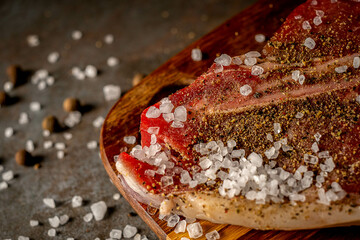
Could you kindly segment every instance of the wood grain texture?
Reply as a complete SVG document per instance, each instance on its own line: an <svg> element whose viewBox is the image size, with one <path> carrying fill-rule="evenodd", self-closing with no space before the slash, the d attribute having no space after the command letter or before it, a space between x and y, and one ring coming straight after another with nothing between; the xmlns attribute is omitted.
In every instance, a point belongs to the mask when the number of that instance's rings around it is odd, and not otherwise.
<svg viewBox="0 0 360 240"><path fill-rule="evenodd" d="M251 50L261 50L264 44L257 43L254 39L255 34L262 33L268 38L276 31L289 13L304 1L274 0L262 0L235 16L211 32L189 46L171 59L148 76L138 85L125 94L114 106L110 111L103 125L100 138L100 147L101 155L105 168L114 184L144 221L150 226L160 239L179 239L183 237L189 237L187 233L175 234L172 228L168 228L165 221L158 220L158 213L152 216L146 211L147 206L136 201L123 187L118 177L113 157L125 149L126 146L122 138L127 135L135 135L139 141L139 134L140 114L147 107L180 88L190 80L195 78L205 71L212 63L217 54L226 53L232 56L243 54ZM222 239L328 239L332 238L341 239L357 239L360 235L356 233L360 228L358 227L338 228L318 230L292 231L259 231L238 226L216 224L200 220L205 233L216 229L220 234ZM190 56L191 50L196 47L200 47L204 55L203 61L197 62L192 61ZM198 239L205 239L204 236Z"/></svg>

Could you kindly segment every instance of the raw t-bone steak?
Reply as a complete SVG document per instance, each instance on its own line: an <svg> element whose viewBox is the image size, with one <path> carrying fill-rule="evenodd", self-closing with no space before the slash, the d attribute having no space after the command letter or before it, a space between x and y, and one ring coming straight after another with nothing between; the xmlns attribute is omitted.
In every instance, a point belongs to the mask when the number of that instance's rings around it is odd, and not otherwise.
<svg viewBox="0 0 360 240"><path fill-rule="evenodd" d="M302 229L360 224L360 67L360 3L355 1L311 0L301 5L290 14L282 26L267 43L261 54L253 51L241 56L231 58L226 53L217 58L211 68L192 84L146 109L141 115L141 145L134 147L130 153L121 153L116 165L122 179L134 192L134 196L140 201L159 207L162 216L173 212L186 216L209 220L213 222L235 224L260 229Z"/></svg>

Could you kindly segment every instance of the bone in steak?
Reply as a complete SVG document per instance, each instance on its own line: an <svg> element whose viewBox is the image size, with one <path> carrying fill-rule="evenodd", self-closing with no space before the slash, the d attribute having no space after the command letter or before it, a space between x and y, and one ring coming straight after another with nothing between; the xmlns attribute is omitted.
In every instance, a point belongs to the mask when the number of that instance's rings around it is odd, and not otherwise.
<svg viewBox="0 0 360 240"><path fill-rule="evenodd" d="M348 225L356 225L360 223L359 195L360 191L360 102L359 91L360 78L359 63L360 41L360 3L355 1L327 0L310 0L296 8L288 17L282 26L267 43L262 53L252 52L233 58L223 55L216 59L214 64L192 84L145 110L141 117L141 145L134 148L130 153L121 153L116 165L122 179L133 191L138 200L159 207L162 200L161 213L165 214L172 210L186 216L210 220L214 222L235 224L260 229L301 229Z"/></svg>

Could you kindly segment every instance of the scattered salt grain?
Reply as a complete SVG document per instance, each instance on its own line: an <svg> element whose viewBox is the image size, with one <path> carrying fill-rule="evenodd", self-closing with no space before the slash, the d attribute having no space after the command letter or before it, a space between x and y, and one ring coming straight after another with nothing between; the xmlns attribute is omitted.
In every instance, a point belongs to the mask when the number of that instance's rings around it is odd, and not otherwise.
<svg viewBox="0 0 360 240"><path fill-rule="evenodd" d="M263 163L262 157L258 154L254 152L252 152L248 157L248 159L253 165L257 167L261 167L262 165L262 161Z"/></svg>
<svg viewBox="0 0 360 240"><path fill-rule="evenodd" d="M9 92L13 89L14 85L12 82L7 81L7 82L4 83L4 91L8 93Z"/></svg>
<svg viewBox="0 0 360 240"><path fill-rule="evenodd" d="M196 48L192 49L191 53L191 57L193 61L201 61L202 59L202 53L200 49L199 48Z"/></svg>
<svg viewBox="0 0 360 240"><path fill-rule="evenodd" d="M149 118L158 118L161 114L160 110L154 106L151 106L146 113L146 117Z"/></svg>
<svg viewBox="0 0 360 240"><path fill-rule="evenodd" d="M307 48L312 49L314 49L316 44L314 40L311 38L309 37L305 39L304 44Z"/></svg>
<svg viewBox="0 0 360 240"><path fill-rule="evenodd" d="M56 235L56 230L52 228L48 230L48 236L53 237L57 236Z"/></svg>
<svg viewBox="0 0 360 240"><path fill-rule="evenodd" d="M7 127L6 129L5 127L4 134L6 138L11 138L9 137L13 136L14 132L14 129L11 127Z"/></svg>
<svg viewBox="0 0 360 240"><path fill-rule="evenodd" d="M116 239L121 239L122 235L122 231L118 229L112 229L109 235L111 237L109 238Z"/></svg>
<svg viewBox="0 0 360 240"><path fill-rule="evenodd" d="M86 222L90 222L93 218L93 214L91 213L89 213L87 214L83 217L84 222L85 221Z"/></svg>
<svg viewBox="0 0 360 240"><path fill-rule="evenodd" d="M312 164L317 164L318 162L318 157L316 156L311 155L307 154L304 154L304 162Z"/></svg>
<svg viewBox="0 0 360 240"><path fill-rule="evenodd" d="M187 119L187 111L185 107L184 106L181 106L177 107L174 111L174 121L176 121L185 122Z"/></svg>
<svg viewBox="0 0 360 240"><path fill-rule="evenodd" d="M90 150L96 149L98 145L97 141L93 140L91 142L90 140L87 144L87 148Z"/></svg>
<svg viewBox="0 0 360 240"><path fill-rule="evenodd" d="M64 150L66 147L65 143L61 142L59 142L55 144L55 148L58 150Z"/></svg>
<svg viewBox="0 0 360 240"><path fill-rule="evenodd" d="M164 112L163 117L166 122L170 122L174 120L174 114L172 113L165 113Z"/></svg>
<svg viewBox="0 0 360 240"><path fill-rule="evenodd" d="M114 201L115 200L119 200L120 198L120 194L119 193L115 193L113 196Z"/></svg>
<svg viewBox="0 0 360 240"><path fill-rule="evenodd" d="M321 137L321 135L318 131L315 135L314 133L314 137L317 142L319 142Z"/></svg>
<svg viewBox="0 0 360 240"><path fill-rule="evenodd" d="M358 57L354 57L353 62L353 67L355 68L359 68L360 66L360 58Z"/></svg>
<svg viewBox="0 0 360 240"><path fill-rule="evenodd" d="M50 76L46 77L45 81L48 86L52 86L55 82L55 78L53 76Z"/></svg>
<svg viewBox="0 0 360 240"><path fill-rule="evenodd" d="M141 240L141 236L138 232L134 237L133 240Z"/></svg>
<svg viewBox="0 0 360 240"><path fill-rule="evenodd" d="M119 62L118 58L114 57L109 57L107 60L107 65L110 67L114 67L118 65L119 63Z"/></svg>
<svg viewBox="0 0 360 240"><path fill-rule="evenodd" d="M112 44L114 41L114 36L111 34L107 34L106 36L105 34L104 41L106 44Z"/></svg>
<svg viewBox="0 0 360 240"><path fill-rule="evenodd" d="M33 112L36 112L41 110L41 106L39 102L31 102L29 106L30 106L30 110Z"/></svg>
<svg viewBox="0 0 360 240"><path fill-rule="evenodd" d="M305 114L301 112L297 112L295 116L295 118L299 119L303 117L304 115Z"/></svg>
<svg viewBox="0 0 360 240"><path fill-rule="evenodd" d="M44 81L40 81L38 85L38 89L40 90L44 90L46 87L46 82Z"/></svg>
<svg viewBox="0 0 360 240"><path fill-rule="evenodd" d="M63 136L66 140L71 140L73 136L71 133L64 133Z"/></svg>
<svg viewBox="0 0 360 240"><path fill-rule="evenodd" d="M84 72L78 67L73 67L71 70L71 74L78 80L84 80L85 78L86 77Z"/></svg>
<svg viewBox="0 0 360 240"><path fill-rule="evenodd" d="M161 179L161 186L165 188L166 187L174 184L173 179L171 176L163 176Z"/></svg>
<svg viewBox="0 0 360 240"><path fill-rule="evenodd" d="M100 128L102 125L104 121L104 118L102 116L98 116L92 123L92 125L96 128Z"/></svg>
<svg viewBox="0 0 360 240"><path fill-rule="evenodd" d="M266 137L268 141L273 142L273 137L269 132Z"/></svg>
<svg viewBox="0 0 360 240"><path fill-rule="evenodd" d="M257 76L263 74L264 70L262 67L258 66L253 66L251 70L251 74Z"/></svg>
<svg viewBox="0 0 360 240"><path fill-rule="evenodd" d="M312 145L311 150L315 153L317 153L319 151L319 147L317 142L314 142Z"/></svg>
<svg viewBox="0 0 360 240"><path fill-rule="evenodd" d="M30 226L33 227L38 226L39 225L39 221L35 220L30 220Z"/></svg>
<svg viewBox="0 0 360 240"><path fill-rule="evenodd" d="M262 55L257 51L250 51L246 53L245 56L247 58L254 58L259 57Z"/></svg>
<svg viewBox="0 0 360 240"><path fill-rule="evenodd" d="M80 40L82 37L82 32L78 30L74 30L71 35L73 40Z"/></svg>
<svg viewBox="0 0 360 240"><path fill-rule="evenodd" d="M250 58L245 58L244 63L244 64L248 66L252 66L256 64L257 63L257 59L252 57Z"/></svg>
<svg viewBox="0 0 360 240"><path fill-rule="evenodd" d="M252 90L251 86L247 84L245 86L244 84L241 88L240 86L240 94L244 96L249 96L247 95L251 94Z"/></svg>
<svg viewBox="0 0 360 240"><path fill-rule="evenodd" d="M317 26L321 24L322 22L322 20L320 16L316 16L313 20L313 23Z"/></svg>
<svg viewBox="0 0 360 240"><path fill-rule="evenodd" d="M300 75L298 80L301 85L303 85L305 81L305 76L304 75Z"/></svg>
<svg viewBox="0 0 360 240"><path fill-rule="evenodd" d="M59 220L60 218L60 225L65 225L69 220L69 216L65 214L61 216L60 216Z"/></svg>
<svg viewBox="0 0 360 240"><path fill-rule="evenodd" d="M91 207L90 207L96 221L99 221L103 219L107 211L107 206L105 202L103 201L99 201L99 202L92 204Z"/></svg>
<svg viewBox="0 0 360 240"><path fill-rule="evenodd" d="M335 68L335 72L340 73L345 73L348 67L345 65L343 66L337 67Z"/></svg>
<svg viewBox="0 0 360 240"><path fill-rule="evenodd" d="M24 125L28 123L29 123L29 117L27 113L23 112L21 114L20 112L19 123L19 124Z"/></svg>
<svg viewBox="0 0 360 240"><path fill-rule="evenodd" d="M217 73L219 73L223 71L223 65L216 63L215 66L214 72Z"/></svg>
<svg viewBox="0 0 360 240"><path fill-rule="evenodd" d="M160 128L158 127L149 127L147 131L149 134L153 134L157 135L159 132Z"/></svg>
<svg viewBox="0 0 360 240"><path fill-rule="evenodd" d="M259 43L261 43L265 41L265 35L263 34L256 34L255 37L255 41Z"/></svg>
<svg viewBox="0 0 360 240"><path fill-rule="evenodd" d="M38 36L36 35L30 35L28 36L27 37L27 42L30 47L35 47L40 45L40 41Z"/></svg>
<svg viewBox="0 0 360 240"><path fill-rule="evenodd" d="M65 152L61 150L59 151L57 151L57 158L61 160L62 159L65 157Z"/></svg>
<svg viewBox="0 0 360 240"><path fill-rule="evenodd" d="M8 188L8 183L4 181L0 182L0 191Z"/></svg>
<svg viewBox="0 0 360 240"><path fill-rule="evenodd" d="M84 73L86 77L91 78L95 78L97 75L98 71L96 67L92 65L87 65L85 68Z"/></svg>
<svg viewBox="0 0 360 240"><path fill-rule="evenodd" d="M35 145L33 141L31 140L27 140L25 144L25 149L29 152L33 152L35 149Z"/></svg>
<svg viewBox="0 0 360 240"><path fill-rule="evenodd" d="M296 81L298 80L300 75L300 71L298 70L296 70L292 72L292 79Z"/></svg>
<svg viewBox="0 0 360 240"><path fill-rule="evenodd" d="M206 239L209 240L215 240L220 239L220 236L218 232L216 231L218 230L214 230L206 234L205 235Z"/></svg>
<svg viewBox="0 0 360 240"><path fill-rule="evenodd" d="M19 240L30 240L30 238L28 237L23 236L19 236L18 239ZM8 239L6 240L10 240L12 239ZM4 240L5 240L5 239L4 238Z"/></svg>
<svg viewBox="0 0 360 240"><path fill-rule="evenodd" d="M67 127L71 128L80 123L82 115L81 114L79 111L72 111L74 112L70 112L66 118L65 117L64 123Z"/></svg>
<svg viewBox="0 0 360 240"><path fill-rule="evenodd" d="M55 208L56 207L54 199L50 198L44 198L43 201L43 203L47 206L51 208Z"/></svg>
<svg viewBox="0 0 360 240"><path fill-rule="evenodd" d="M14 178L14 174L12 170L9 170L7 171L2 174L2 178L3 180L8 182L9 181L13 179Z"/></svg>
<svg viewBox="0 0 360 240"><path fill-rule="evenodd" d="M43 145L44 149L49 149L53 146L53 142L49 140L45 140L47 141L44 141Z"/></svg>
<svg viewBox="0 0 360 240"><path fill-rule="evenodd" d="M137 232L137 228L133 226L129 225L126 225L123 231L123 237L126 238L130 238L134 236Z"/></svg>
<svg viewBox="0 0 360 240"><path fill-rule="evenodd" d="M130 144L135 144L136 142L136 137L134 136L125 136L123 139L125 143Z"/></svg>
<svg viewBox="0 0 360 240"><path fill-rule="evenodd" d="M161 113L171 113L174 107L174 105L170 102L164 102L166 103L162 103L159 108Z"/></svg>
<svg viewBox="0 0 360 240"><path fill-rule="evenodd" d="M232 63L236 65L241 65L242 63L242 61L240 57L233 57L232 59Z"/></svg>
<svg viewBox="0 0 360 240"><path fill-rule="evenodd" d="M55 63L59 60L60 56L61 55L57 52L52 52L48 55L47 59L49 63Z"/></svg>
<svg viewBox="0 0 360 240"><path fill-rule="evenodd" d="M214 60L214 62L220 65L224 66L228 66L230 65L232 60L230 56L226 54L222 54Z"/></svg>
<svg viewBox="0 0 360 240"><path fill-rule="evenodd" d="M49 137L50 135L50 131L48 130L43 130L42 135L45 137Z"/></svg>
<svg viewBox="0 0 360 240"><path fill-rule="evenodd" d="M60 220L58 216L54 216L53 218L48 218L49 223L52 227L56 228L59 227L60 223Z"/></svg>
<svg viewBox="0 0 360 240"><path fill-rule="evenodd" d="M274 132L275 134L279 134L281 131L281 127L280 123L274 123L273 127L274 125Z"/></svg>
<svg viewBox="0 0 360 240"><path fill-rule="evenodd" d="M182 122L178 121L173 121L171 125L171 127L176 128L183 128L184 126L184 124Z"/></svg>
<svg viewBox="0 0 360 240"><path fill-rule="evenodd" d="M202 236L203 234L203 230L199 222L194 223L190 224L187 226L187 230L190 238L198 238Z"/></svg>
<svg viewBox="0 0 360 240"><path fill-rule="evenodd" d="M302 24L302 28L305 30L310 30L311 28L311 26L309 22L308 21L304 21Z"/></svg>
<svg viewBox="0 0 360 240"><path fill-rule="evenodd" d="M176 226L175 230L173 231L177 234L178 233L185 232L186 228L186 222L185 220L181 220L181 222L180 220Z"/></svg>
<svg viewBox="0 0 360 240"><path fill-rule="evenodd" d="M169 216L167 220L167 226L173 228L171 227L175 227L178 222L179 222L180 218L177 214L173 214Z"/></svg>

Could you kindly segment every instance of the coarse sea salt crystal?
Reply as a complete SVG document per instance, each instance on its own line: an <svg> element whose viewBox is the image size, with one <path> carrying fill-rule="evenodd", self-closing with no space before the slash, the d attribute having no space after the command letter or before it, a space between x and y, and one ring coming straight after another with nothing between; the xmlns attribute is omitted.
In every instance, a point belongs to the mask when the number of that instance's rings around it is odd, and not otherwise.
<svg viewBox="0 0 360 240"><path fill-rule="evenodd" d="M110 67L114 67L118 65L119 63L119 59L115 57L109 57L107 60L107 65Z"/></svg>
<svg viewBox="0 0 360 240"><path fill-rule="evenodd" d="M232 60L230 56L226 54L222 54L214 60L214 62L223 66L228 66L230 65Z"/></svg>
<svg viewBox="0 0 360 240"><path fill-rule="evenodd" d="M244 84L241 88L240 86L240 94L244 96L249 96L247 95L251 94L252 90L251 86L247 84L245 86Z"/></svg>
<svg viewBox="0 0 360 240"><path fill-rule="evenodd" d="M304 75L300 75L298 80L301 85L303 85L305 81L305 76Z"/></svg>
<svg viewBox="0 0 360 240"><path fill-rule="evenodd" d="M102 116L98 116L92 123L92 125L96 128L100 128L102 125L104 121L104 118Z"/></svg>
<svg viewBox="0 0 360 240"><path fill-rule="evenodd" d="M35 220L30 220L30 226L33 227L38 226L39 225L39 221Z"/></svg>
<svg viewBox="0 0 360 240"><path fill-rule="evenodd" d="M160 127L149 127L147 131L149 134L153 134L157 135L159 133Z"/></svg>
<svg viewBox="0 0 360 240"><path fill-rule="evenodd" d="M82 32L78 30L74 30L71 34L73 40L78 40L82 38Z"/></svg>
<svg viewBox="0 0 360 240"><path fill-rule="evenodd" d="M171 113L174 107L174 105L170 102L163 102L165 103L161 103L159 107L160 112L163 113Z"/></svg>
<svg viewBox="0 0 360 240"><path fill-rule="evenodd" d="M192 180L188 171L184 170L183 172L182 170L180 177L181 175L180 182L183 184L187 184Z"/></svg>
<svg viewBox="0 0 360 240"><path fill-rule="evenodd" d="M245 58L244 63L246 66L252 66L256 64L257 63L257 59L253 57L249 57L251 58Z"/></svg>
<svg viewBox="0 0 360 240"><path fill-rule="evenodd" d="M91 142L90 140L87 144L87 148L90 150L96 149L98 145L97 141L93 140Z"/></svg>
<svg viewBox="0 0 360 240"><path fill-rule="evenodd" d="M202 59L202 53L200 49L199 48L196 48L192 49L191 53L191 57L193 61L201 61Z"/></svg>
<svg viewBox="0 0 360 240"><path fill-rule="evenodd" d="M273 142L273 137L269 132L266 136L266 139L271 142Z"/></svg>
<svg viewBox="0 0 360 240"><path fill-rule="evenodd" d="M305 114L301 112L297 112L295 116L295 118L299 119L303 117L304 115Z"/></svg>
<svg viewBox="0 0 360 240"><path fill-rule="evenodd" d="M281 127L280 123L274 123L273 127L274 125L274 132L275 134L279 134L281 131Z"/></svg>
<svg viewBox="0 0 360 240"><path fill-rule="evenodd" d="M178 121L173 121L171 125L171 127L176 128L183 128L184 126L184 124L182 122Z"/></svg>
<svg viewBox="0 0 360 240"><path fill-rule="evenodd" d="M91 213L87 213L83 218L84 221L86 222L90 222L93 218L93 214Z"/></svg>
<svg viewBox="0 0 360 240"><path fill-rule="evenodd" d="M92 65L87 65L84 70L85 76L89 78L95 78L97 75L98 71L96 67Z"/></svg>
<svg viewBox="0 0 360 240"><path fill-rule="evenodd" d="M219 73L223 71L223 65L216 63L215 66L214 72L217 73Z"/></svg>
<svg viewBox="0 0 360 240"><path fill-rule="evenodd" d="M19 123L20 125L24 125L28 123L29 123L29 117L27 113L23 112L21 114L20 112Z"/></svg>
<svg viewBox="0 0 360 240"><path fill-rule="evenodd" d="M310 49L311 49L311 50L315 48L316 44L314 40L312 38L308 37L309 38L306 38L304 42L304 46L305 46Z"/></svg>
<svg viewBox="0 0 360 240"><path fill-rule="evenodd" d="M248 157L248 159L253 165L257 167L261 167L262 165L263 160L262 159L260 155L254 152L252 152Z"/></svg>
<svg viewBox="0 0 360 240"><path fill-rule="evenodd" d="M311 25L310 25L309 21L304 21L302 24L302 28L305 30L310 30L311 29Z"/></svg>
<svg viewBox="0 0 360 240"><path fill-rule="evenodd" d="M0 191L8 188L8 183L4 181L0 182Z"/></svg>
<svg viewBox="0 0 360 240"><path fill-rule="evenodd" d="M263 74L264 70L262 67L258 66L253 66L251 70L251 74L257 76Z"/></svg>
<svg viewBox="0 0 360 240"><path fill-rule="evenodd" d="M126 225L124 229L123 230L123 237L126 238L130 238L134 236L137 232L137 228L135 227L130 225Z"/></svg>
<svg viewBox="0 0 360 240"><path fill-rule="evenodd" d="M256 34L255 37L255 41L259 43L260 43L264 42L266 38L264 34Z"/></svg>
<svg viewBox="0 0 360 240"><path fill-rule="evenodd" d="M122 235L122 231L118 229L112 229L109 235L111 237L109 238L116 239L121 239Z"/></svg>
<svg viewBox="0 0 360 240"><path fill-rule="evenodd" d="M54 216L53 218L48 218L49 223L52 227L56 228L59 227L60 223L60 220L58 216Z"/></svg>
<svg viewBox="0 0 360 240"><path fill-rule="evenodd" d="M186 228L186 220L182 220L180 221L179 221L174 230L174 231L177 235L177 233L185 232Z"/></svg>
<svg viewBox="0 0 360 240"><path fill-rule="evenodd" d="M161 114L160 110L154 106L151 106L146 113L146 117L149 118L158 118Z"/></svg>
<svg viewBox="0 0 360 240"><path fill-rule="evenodd" d="M242 63L242 62L241 58L236 56L237 57L233 57L232 60L232 64L239 65L243 64Z"/></svg>
<svg viewBox="0 0 360 240"><path fill-rule="evenodd" d="M57 236L56 235L56 230L52 228L48 230L48 236L53 237Z"/></svg>
<svg viewBox="0 0 360 240"><path fill-rule="evenodd" d="M220 236L218 232L216 231L218 230L214 230L206 234L205 235L206 239L209 240L215 240L220 239Z"/></svg>
<svg viewBox="0 0 360 240"><path fill-rule="evenodd" d="M321 24L322 22L322 20L320 16L316 16L313 20L313 23L317 26Z"/></svg>
<svg viewBox="0 0 360 240"><path fill-rule="evenodd" d="M345 65L338 67L335 68L335 72L340 73L345 73L346 72L348 67Z"/></svg>
<svg viewBox="0 0 360 240"><path fill-rule="evenodd" d="M60 218L60 225L65 225L69 220L69 216L65 214L61 216L60 216L59 220Z"/></svg>
<svg viewBox="0 0 360 240"><path fill-rule="evenodd" d="M2 175L2 179L5 181L9 181L13 179L14 178L14 174L12 170L11 170L4 172Z"/></svg>
<svg viewBox="0 0 360 240"><path fill-rule="evenodd" d="M360 58L358 57L354 57L353 62L353 67L355 68L359 68L360 66Z"/></svg>
<svg viewBox="0 0 360 240"><path fill-rule="evenodd" d="M300 75L300 71L298 70L296 70L292 72L292 79L296 81L298 80Z"/></svg>
<svg viewBox="0 0 360 240"><path fill-rule="evenodd" d="M257 51L250 51L246 53L245 56L247 58L254 58L259 57L262 55Z"/></svg>
<svg viewBox="0 0 360 240"><path fill-rule="evenodd" d="M175 107L174 114L174 121L178 121L185 122L187 119L187 111L185 107L184 106L180 106L176 108Z"/></svg>
<svg viewBox="0 0 360 240"><path fill-rule="evenodd" d="M52 52L48 55L47 59L49 63L55 63L59 60L60 56L61 55L57 52Z"/></svg>
<svg viewBox="0 0 360 240"><path fill-rule="evenodd" d="M31 102L29 106L30 106L30 110L34 112L40 111L41 110L41 106L39 102L34 102L36 101L32 102Z"/></svg>
<svg viewBox="0 0 360 240"><path fill-rule="evenodd" d="M103 219L107 211L107 206L105 202L104 201L100 201L93 204L92 204L90 208L93 214L96 221L99 221Z"/></svg>
<svg viewBox="0 0 360 240"><path fill-rule="evenodd" d="M198 238L202 236L203 234L203 230L199 222L194 223L190 224L186 227L190 238Z"/></svg>
<svg viewBox="0 0 360 240"><path fill-rule="evenodd" d="M103 91L104 97L106 101L110 101L119 99L119 98L121 94L121 90L120 86L114 85L112 84L110 84L103 87Z"/></svg>
<svg viewBox="0 0 360 240"><path fill-rule="evenodd" d="M50 198L44 198L43 201L43 203L47 206L51 208L55 208L56 207L54 199Z"/></svg>
<svg viewBox="0 0 360 240"><path fill-rule="evenodd" d="M173 182L173 177L169 176L163 176L161 179L161 183L162 187L166 187L171 185L175 182Z"/></svg>
<svg viewBox="0 0 360 240"><path fill-rule="evenodd" d="M7 138L11 138L9 137L13 136L14 132L14 129L11 127L7 127L8 128L5 128L4 132L4 136Z"/></svg>
<svg viewBox="0 0 360 240"><path fill-rule="evenodd" d="M72 207L75 208L82 206L83 200L81 196L74 196L72 199Z"/></svg>
<svg viewBox="0 0 360 240"><path fill-rule="evenodd" d="M179 222L180 218L177 214L173 214L169 216L167 220L167 226L170 227L175 227L178 222Z"/></svg>
<svg viewBox="0 0 360 240"><path fill-rule="evenodd" d="M317 164L318 162L318 157L316 156L311 155L307 154L304 154L304 162L312 164Z"/></svg>
<svg viewBox="0 0 360 240"><path fill-rule="evenodd" d="M311 150L315 153L317 153L319 151L319 147L317 142L314 142L312 145Z"/></svg>
<svg viewBox="0 0 360 240"><path fill-rule="evenodd" d="M136 137L134 136L125 136L123 139L125 143L130 144L135 144L136 142Z"/></svg>
<svg viewBox="0 0 360 240"><path fill-rule="evenodd" d="M355 100L359 103L360 103L360 95L358 95Z"/></svg>
<svg viewBox="0 0 360 240"><path fill-rule="evenodd" d="M112 44L114 41L114 36L111 34L107 34L106 36L105 34L104 40L106 44Z"/></svg>

